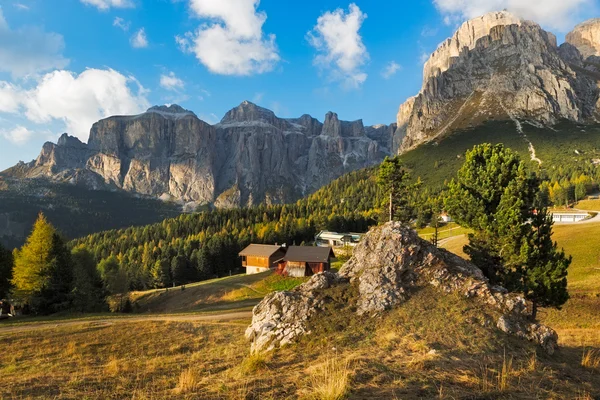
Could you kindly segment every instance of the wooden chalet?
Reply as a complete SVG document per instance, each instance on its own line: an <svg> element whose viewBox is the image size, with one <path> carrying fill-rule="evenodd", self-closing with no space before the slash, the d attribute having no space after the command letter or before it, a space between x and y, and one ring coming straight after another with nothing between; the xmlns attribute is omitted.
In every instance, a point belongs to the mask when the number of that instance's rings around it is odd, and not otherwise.
<svg viewBox="0 0 600 400"><path fill-rule="evenodd" d="M239 253L239 255L242 259L242 266L246 268L247 274L254 274L263 272L277 268L278 262L282 260L285 254L285 248L277 245L273 245L251 244Z"/></svg>
<svg viewBox="0 0 600 400"><path fill-rule="evenodd" d="M331 260L336 257L331 247L291 246L287 250L285 257L279 263L277 269L277 273L285 276L298 277L304 277L330 270L331 266Z"/></svg>

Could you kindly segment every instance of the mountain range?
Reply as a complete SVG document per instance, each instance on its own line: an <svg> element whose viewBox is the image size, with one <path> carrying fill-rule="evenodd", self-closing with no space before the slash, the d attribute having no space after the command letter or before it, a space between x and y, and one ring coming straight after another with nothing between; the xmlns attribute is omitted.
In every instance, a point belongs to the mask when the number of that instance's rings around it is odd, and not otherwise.
<svg viewBox="0 0 600 400"><path fill-rule="evenodd" d="M108 117L92 125L87 144L65 133L56 144L45 143L37 159L27 163L22 162L0 173L0 200L7 206L0 209L0 237L7 236L15 243L21 240L40 208L51 215L59 206L65 216L69 207L52 200L67 198L66 193L75 193L71 208L91 220L105 221L104 228L116 228L155 220L109 219L109 209L95 216L84 210L98 195L88 189L114 191L109 204L123 204L119 215L133 214L143 205L159 222L161 216L174 214L173 203L184 206L184 210L196 210L199 205L222 208L292 202L315 191L348 172L378 164L385 156L401 154L407 166L429 186L438 188L454 174L466 149L484 141L503 143L521 153L530 155L532 162L540 164L553 179L562 179L560 171L576 171L595 177L600 160L600 18L577 25L559 47L555 36L538 25L504 11L491 13L466 22L434 52L424 66L422 90L400 106L396 124L366 126L360 121L341 121L335 113L327 113L323 123L307 114L295 119L277 117L273 112L246 101L228 112L218 124L211 125L199 119L193 112L176 105L153 107L140 115ZM33 203L26 213L18 204Z"/></svg>
<svg viewBox="0 0 600 400"><path fill-rule="evenodd" d="M46 178L52 181L80 184L92 189L122 189L128 192L197 205L213 204L219 207L249 206L261 203L283 203L292 202L316 190L345 173L379 163L385 156L395 152L399 144L393 142L395 125L364 126L361 120L350 122L339 120L337 114L331 112L326 115L323 123L308 115L293 119L279 118L271 111L246 101L229 111L217 125L211 125L199 119L194 113L176 105L152 107L142 114L133 116L115 116L101 120L92 126L87 144L64 133L56 143L45 143L37 159L28 163L21 163L1 173L2 177L23 179Z"/></svg>

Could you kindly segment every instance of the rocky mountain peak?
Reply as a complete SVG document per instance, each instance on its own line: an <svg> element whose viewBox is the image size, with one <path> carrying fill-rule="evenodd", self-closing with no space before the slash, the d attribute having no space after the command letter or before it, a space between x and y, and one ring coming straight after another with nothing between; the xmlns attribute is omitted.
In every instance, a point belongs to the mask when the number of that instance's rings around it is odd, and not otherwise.
<svg viewBox="0 0 600 400"><path fill-rule="evenodd" d="M573 31L567 34L566 38L566 42L569 43L577 48L585 60L586 58L593 56L600 56L600 18L596 18L584 22L576 26Z"/></svg>
<svg viewBox="0 0 600 400"><path fill-rule="evenodd" d="M243 101L240 105L227 112L220 123L223 124L258 122L263 122L269 124L273 124L277 118L273 111L261 107L249 101Z"/></svg>
<svg viewBox="0 0 600 400"><path fill-rule="evenodd" d="M431 56L425 64L423 78L425 82L449 69L456 57L459 57L462 51L466 48L472 50L475 46L478 40L489 35L492 28L499 26L512 25L521 25L524 21L519 17L506 11L491 12L463 23L453 36L444 41Z"/></svg>
<svg viewBox="0 0 600 400"><path fill-rule="evenodd" d="M171 104L173 105L168 105L154 106L150 108L146 111L146 114L156 113L166 117L196 116L195 113L180 106L176 104Z"/></svg>
<svg viewBox="0 0 600 400"><path fill-rule="evenodd" d="M365 129L362 120L352 121L353 122L340 121L337 114L333 112L328 112L326 115L322 133L323 135L333 137L358 137L365 136Z"/></svg>
<svg viewBox="0 0 600 400"><path fill-rule="evenodd" d="M418 95L409 99L400 107L397 118L398 127L393 139L402 142L398 151L403 152L457 130L480 124L489 120L526 120L550 126L563 119L582 123L594 119L600 108L598 101L600 90L597 81L589 71L581 67L581 55L576 44L568 44L558 47L555 35L542 29L537 23L523 20L505 11L487 14L464 23L453 36L442 43L424 66L423 85ZM583 25L587 37L592 37L594 22Z"/></svg>
<svg viewBox="0 0 600 400"><path fill-rule="evenodd" d="M82 148L86 146L85 144L80 141L77 137L71 136L66 133L63 133L58 140L57 145L57 146L64 147L69 147Z"/></svg>

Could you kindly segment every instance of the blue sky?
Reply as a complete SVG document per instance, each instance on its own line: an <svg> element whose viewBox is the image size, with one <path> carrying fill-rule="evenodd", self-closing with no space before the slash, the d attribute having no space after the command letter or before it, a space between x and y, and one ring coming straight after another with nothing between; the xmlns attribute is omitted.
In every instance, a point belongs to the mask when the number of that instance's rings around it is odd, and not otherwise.
<svg viewBox="0 0 600 400"><path fill-rule="evenodd" d="M281 117L295 117L308 113L321 120L327 111L336 111L342 119L353 120L362 118L366 124L392 123L400 103L420 90L423 64L426 57L466 19L500 8L506 8L538 22L562 39L575 23L598 15L598 0L415 0L410 2L374 0L337 1L227 0L0 0L0 171L21 160L28 161L36 157L43 143L67 132L86 140L92 123L108 115L137 113L154 104L178 103L212 124L218 122L224 113L246 99L273 110Z"/></svg>

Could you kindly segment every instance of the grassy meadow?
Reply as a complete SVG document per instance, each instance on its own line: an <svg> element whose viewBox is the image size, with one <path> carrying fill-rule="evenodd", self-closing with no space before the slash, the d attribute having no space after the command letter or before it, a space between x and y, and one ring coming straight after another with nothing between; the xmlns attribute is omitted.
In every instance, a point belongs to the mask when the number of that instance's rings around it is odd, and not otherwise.
<svg viewBox="0 0 600 400"><path fill-rule="evenodd" d="M243 333L251 319L202 321L150 321L142 317L166 313L184 315L217 314L238 310L248 310L270 291L292 289L305 280L283 278L269 273L223 278L182 287L131 293L137 312L136 318L104 318L96 316L73 325L60 325L58 318L46 322L47 328L15 333L0 329L0 340L9 351L0 352L0 373L3 377L0 393L2 399L52 398L59 399L104 399L108 398L157 399L361 399L558 399L591 400L600 397L600 247L595 243L600 235L600 224L555 225L555 240L574 258L569 275L571 299L561 310L541 310L540 318L559 332L561 348L552 356L545 355L533 344L508 336L486 326L498 315L476 303L454 295L444 295L427 285L415 290L408 302L377 320L356 316L349 300L355 295L351 286L332 289L324 311L311 327L312 334L291 345L270 353L251 354ZM451 224L444 228L457 234L443 239L442 246L461 255L466 238L462 229ZM29 323L22 320L7 326Z"/></svg>
<svg viewBox="0 0 600 400"><path fill-rule="evenodd" d="M76 327L61 327L12 335L0 334L4 347L12 350L0 353L0 371L3 377L0 399L36 398L83 399L130 398L135 399L373 399L537 398L590 400L600 394L600 358L582 346L566 346L552 357L540 353L534 345L485 328L483 320L493 316L481 312L480 306L459 296L440 296L436 290L426 285L415 291L407 303L376 321L365 317L359 317L343 302L328 302L321 320L314 327L313 334L294 344L270 353L251 355L243 334L249 320L230 322L152 322L87 324ZM352 289L331 292L333 301L352 296Z"/></svg>

